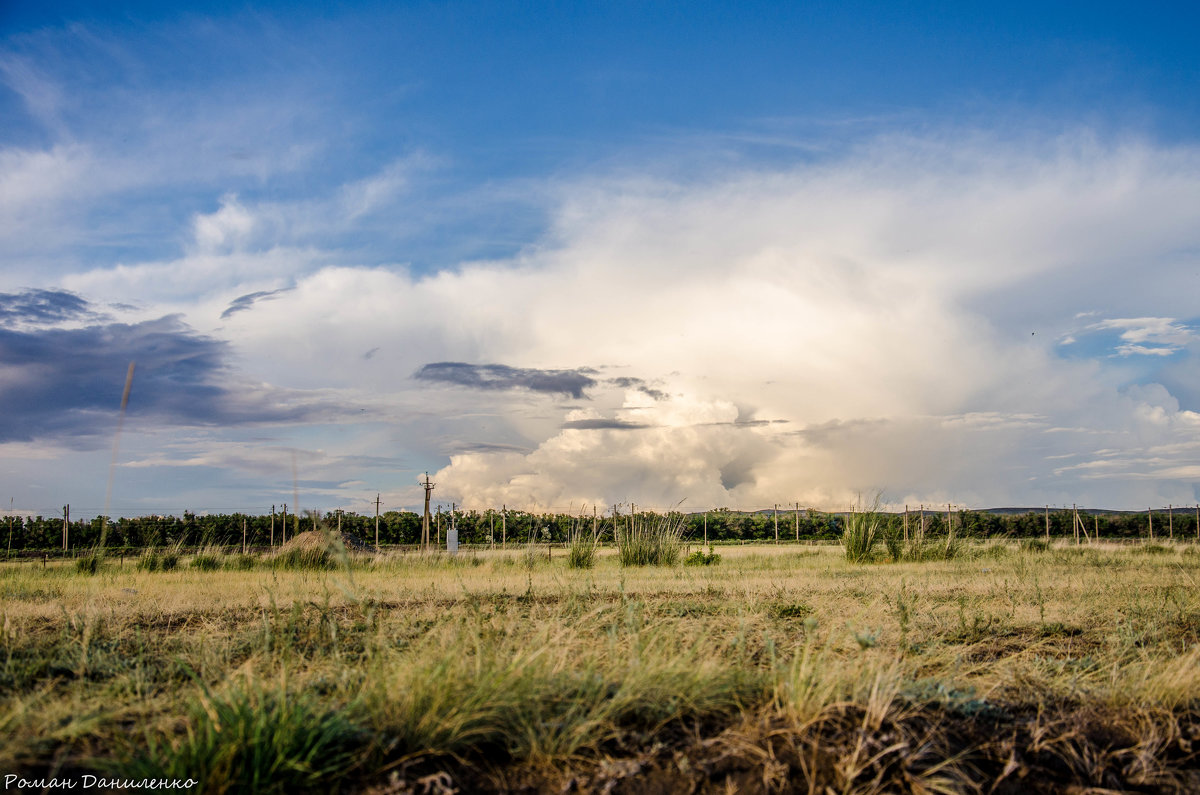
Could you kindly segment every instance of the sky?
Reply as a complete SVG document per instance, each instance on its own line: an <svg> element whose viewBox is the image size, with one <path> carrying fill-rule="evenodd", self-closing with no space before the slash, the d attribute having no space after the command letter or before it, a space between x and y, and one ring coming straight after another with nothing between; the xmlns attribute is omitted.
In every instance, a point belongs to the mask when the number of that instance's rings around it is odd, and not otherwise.
<svg viewBox="0 0 1200 795"><path fill-rule="evenodd" d="M0 4L0 494L14 513L92 515L114 515L265 512L276 506L360 511L419 508L428 472L436 504L576 512L631 504L663 510L762 509L778 504L838 511L878 494L885 506L1080 506L1135 510L1200 501L1200 58L1191 3L737 3L50 3L4 0ZM136 365L125 417L119 411L129 363Z"/></svg>

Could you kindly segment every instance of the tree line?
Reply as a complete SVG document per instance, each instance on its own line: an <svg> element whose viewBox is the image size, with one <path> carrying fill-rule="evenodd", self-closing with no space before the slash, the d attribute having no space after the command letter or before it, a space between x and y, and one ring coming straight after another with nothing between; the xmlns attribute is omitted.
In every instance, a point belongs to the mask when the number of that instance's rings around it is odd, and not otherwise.
<svg viewBox="0 0 1200 795"><path fill-rule="evenodd" d="M111 522L104 517L69 521L66 531L68 548L75 550L94 547L103 539L106 549L180 546L241 545L244 529L247 546L258 548L277 546L298 532L339 527L372 545L376 539L375 515L333 511L300 515L200 514L186 512L181 516L122 517ZM629 514L599 517L506 510L442 511L431 517L430 538L443 544L452 522L462 544L563 543L574 530L612 540L613 522L630 522ZM722 509L684 515L686 541L714 541L835 540L841 537L844 516L812 510L743 512ZM1195 512L1182 508L1174 513L1079 513L1087 533L1106 538L1150 538L1152 522L1154 538L1197 539ZM1035 538L1047 535L1047 513L1040 511L1017 513L960 510L949 513L949 528L956 535L973 538ZM9 553L64 550L63 518L12 516L0 521L0 533L6 533ZM420 544L422 515L407 511L387 511L378 516L378 542L384 546ZM1076 522L1073 510L1053 510L1048 515L1051 538L1075 537ZM946 512L925 511L925 534L946 535L948 526ZM902 532L904 514L882 514L890 531ZM907 517L909 532L915 532L921 519L914 510Z"/></svg>

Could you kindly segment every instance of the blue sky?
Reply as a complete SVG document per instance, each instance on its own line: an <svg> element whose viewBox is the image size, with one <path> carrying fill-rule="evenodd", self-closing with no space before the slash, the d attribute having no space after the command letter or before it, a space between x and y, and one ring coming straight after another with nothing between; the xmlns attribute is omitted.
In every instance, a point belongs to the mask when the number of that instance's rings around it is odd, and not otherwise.
<svg viewBox="0 0 1200 795"><path fill-rule="evenodd" d="M19 511L100 513L126 364L139 363L114 486L113 513L262 510L298 495L303 506L365 510L377 491L391 507L418 505L417 474L435 472L443 501L568 509L594 503L758 507L790 501L837 509L858 493L882 490L890 503L1091 504L1124 509L1195 502L1200 481L1200 376L1196 371L1200 229L1196 13L1185 4L794 4L467 4L132 4L7 2L0 10L0 474Z"/></svg>

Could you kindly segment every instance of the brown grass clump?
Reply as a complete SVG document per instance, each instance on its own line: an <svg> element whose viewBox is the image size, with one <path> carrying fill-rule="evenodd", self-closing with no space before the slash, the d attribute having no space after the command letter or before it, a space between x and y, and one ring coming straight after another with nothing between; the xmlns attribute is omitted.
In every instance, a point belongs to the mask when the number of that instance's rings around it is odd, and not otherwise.
<svg viewBox="0 0 1200 795"><path fill-rule="evenodd" d="M327 570L350 564L351 555L369 550L365 543L352 534L343 532L314 530L301 533L287 542L276 552L271 561L273 567L287 569L300 569Z"/></svg>
<svg viewBox="0 0 1200 795"><path fill-rule="evenodd" d="M330 533L315 530L311 530L300 533L289 540L279 548L279 553L300 552L335 549L339 543L347 552L363 552L370 551L371 547L361 539L351 533L345 532L339 533L335 531Z"/></svg>

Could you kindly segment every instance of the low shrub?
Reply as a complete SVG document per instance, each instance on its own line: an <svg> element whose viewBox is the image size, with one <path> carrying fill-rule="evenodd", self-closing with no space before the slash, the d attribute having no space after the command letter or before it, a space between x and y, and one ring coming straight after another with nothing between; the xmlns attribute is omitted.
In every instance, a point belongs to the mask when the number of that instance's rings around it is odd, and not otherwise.
<svg viewBox="0 0 1200 795"><path fill-rule="evenodd" d="M718 553L712 552L710 547L710 551L706 554L702 549L693 551L688 557L684 559L684 565L691 566L702 566L717 565L721 562L721 557Z"/></svg>

